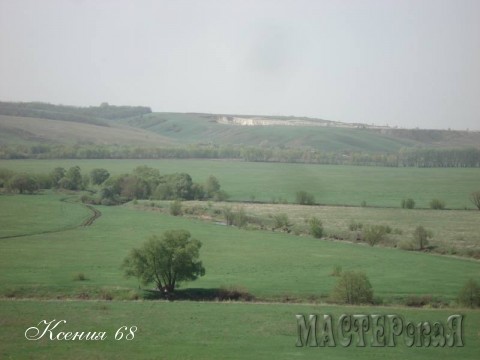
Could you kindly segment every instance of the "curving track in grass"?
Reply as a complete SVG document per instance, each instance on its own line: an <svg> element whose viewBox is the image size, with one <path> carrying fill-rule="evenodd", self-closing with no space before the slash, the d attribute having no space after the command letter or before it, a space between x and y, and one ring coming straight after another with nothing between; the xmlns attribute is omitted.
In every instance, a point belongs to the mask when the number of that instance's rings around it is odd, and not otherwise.
<svg viewBox="0 0 480 360"><path fill-rule="evenodd" d="M76 224L67 226L64 226L60 228L38 231L9 235L0 236L0 239L5 239L22 237L43 234L56 233L65 231L72 230L79 227L91 226L96 220L102 216L101 211L95 208L91 205L85 204L78 204L80 205L85 208L91 213L89 217L83 220L80 224ZM70 200L70 198L63 198L59 201L64 202L71 204L77 204L77 203Z"/></svg>

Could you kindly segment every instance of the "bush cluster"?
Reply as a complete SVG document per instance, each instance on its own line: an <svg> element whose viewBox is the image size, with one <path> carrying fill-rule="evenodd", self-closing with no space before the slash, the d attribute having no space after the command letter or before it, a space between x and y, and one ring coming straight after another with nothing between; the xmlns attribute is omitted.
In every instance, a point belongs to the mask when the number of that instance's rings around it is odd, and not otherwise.
<svg viewBox="0 0 480 360"><path fill-rule="evenodd" d="M296 203L302 205L314 205L315 203L315 199L313 195L307 192L302 190L303 191L298 191L296 194Z"/></svg>
<svg viewBox="0 0 480 360"><path fill-rule="evenodd" d="M445 202L439 199L434 199L430 201L430 208L432 209L441 210L445 209Z"/></svg>
<svg viewBox="0 0 480 360"><path fill-rule="evenodd" d="M373 288L368 278L364 272L346 271L342 272L331 294L331 299L335 302L343 304L369 304L373 303Z"/></svg>
<svg viewBox="0 0 480 360"><path fill-rule="evenodd" d="M415 201L413 199L409 198L407 199L402 199L401 203L401 207L404 208L409 209L413 209L415 206Z"/></svg>

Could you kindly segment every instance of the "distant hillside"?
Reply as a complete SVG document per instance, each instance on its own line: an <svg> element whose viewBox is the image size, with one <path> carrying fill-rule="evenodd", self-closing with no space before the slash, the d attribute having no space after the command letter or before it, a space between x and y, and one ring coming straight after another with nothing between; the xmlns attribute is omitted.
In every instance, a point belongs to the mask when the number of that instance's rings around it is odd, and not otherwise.
<svg viewBox="0 0 480 360"><path fill-rule="evenodd" d="M122 119L141 115L151 113L151 109L147 107L135 106L112 106L105 103L97 107L79 107L49 104L45 103L35 102L16 103L12 102L0 102L0 115L5 115L22 117L41 118L46 119L86 123L104 126L110 126L105 120L109 120Z"/></svg>
<svg viewBox="0 0 480 360"><path fill-rule="evenodd" d="M312 150L326 153L347 154L396 154L402 149L435 148L439 149L464 148L473 148L480 149L480 132L409 129L402 129L353 123L348 123L303 117L283 116L256 116L248 115L151 112L151 108L138 106L113 106L106 104L94 107L78 107L37 103L18 103L0 102L0 145L13 144L36 144L40 143L137 145L143 147L161 147L173 145L186 146L233 146L238 148L251 147L262 149L297 149L303 151Z"/></svg>
<svg viewBox="0 0 480 360"><path fill-rule="evenodd" d="M117 124L111 124L107 127L86 123L33 118L8 116L0 115L0 145L18 145L53 144L72 144L119 145L156 146L169 146L175 142L159 134L139 129Z"/></svg>
<svg viewBox="0 0 480 360"><path fill-rule="evenodd" d="M292 117L283 117L211 114L179 113L151 113L140 118L122 119L123 123L158 133L183 143L193 143L225 145L242 145L268 147L309 148L330 152L348 151L378 153L389 153L398 152L401 148L424 147L456 148L461 147L473 147L480 148L480 132L428 130L408 130L351 123L343 123L319 119Z"/></svg>

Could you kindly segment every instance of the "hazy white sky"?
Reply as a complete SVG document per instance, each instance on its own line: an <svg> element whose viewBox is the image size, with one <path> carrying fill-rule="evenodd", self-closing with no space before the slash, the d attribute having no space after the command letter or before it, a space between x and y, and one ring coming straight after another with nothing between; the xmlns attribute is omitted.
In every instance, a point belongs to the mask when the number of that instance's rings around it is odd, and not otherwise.
<svg viewBox="0 0 480 360"><path fill-rule="evenodd" d="M480 0L330 0L256 1L237 0L168 1L72 0L0 0L0 100L45 102L74 105L98 105L104 101L118 105L147 105L158 111L308 116L341 121L396 125L403 127L480 129Z"/></svg>

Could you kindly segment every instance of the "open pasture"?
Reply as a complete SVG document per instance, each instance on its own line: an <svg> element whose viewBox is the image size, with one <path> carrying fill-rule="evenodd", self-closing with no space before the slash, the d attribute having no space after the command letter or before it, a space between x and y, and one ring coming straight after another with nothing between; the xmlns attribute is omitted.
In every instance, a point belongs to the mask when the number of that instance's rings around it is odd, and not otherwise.
<svg viewBox="0 0 480 360"><path fill-rule="evenodd" d="M62 195L43 194L34 196L28 195L6 195L0 196L0 238L62 231L74 228L80 224L90 215L90 211L77 203L68 202L68 196Z"/></svg>
<svg viewBox="0 0 480 360"><path fill-rule="evenodd" d="M1 300L0 312L2 345L0 349L0 357L4 359L87 359L95 358L108 359L311 359L319 358L338 359L405 359L410 358L431 360L444 359L477 359L480 351L480 312L462 309L456 311L446 310L364 307L324 306L289 304L206 303L184 302L160 302L142 301L138 302L100 301L19 301ZM295 314L330 315L335 323L343 313L350 314L393 314L402 316L405 321L446 322L447 317L456 312L464 315L464 347L406 347L403 336L397 337L397 347L370 347L371 330L366 334L367 347L356 347L356 337L350 347L344 347L339 344L338 333L334 333L337 347L296 347L297 333ZM27 341L24 337L25 330L36 325L42 320L54 320L67 320L66 324L58 327L59 331L106 331L107 338L102 341L51 341L44 338L37 341ZM133 340L114 340L115 332L122 326L137 326Z"/></svg>
<svg viewBox="0 0 480 360"><path fill-rule="evenodd" d="M201 359L224 358L238 359L305 358L358 359L451 358L475 359L480 351L480 311L456 308L455 298L467 279L480 277L479 261L388 248L317 239L277 232L240 229L186 217L173 217L154 207L147 209L126 204L122 206L95 206L102 214L89 226L80 226L92 213L81 204L73 202L75 196L47 192L36 195L0 195L0 316L1 358L69 359L92 358L114 359L131 358ZM69 167L79 165L84 173L101 166L114 174L126 173L143 164L157 168L163 173L189 172L197 183L214 174L233 199L248 203L214 203L212 207L243 206L248 214L266 218L273 213L286 213L292 220L300 222L314 214L322 220L327 231L346 228L351 220L368 224L382 224L401 229L406 237L417 223L434 230L436 240L463 246L479 246L475 226L479 212L472 210L406 210L398 208L402 198L413 197L419 207L427 207L432 197L442 198L448 207L469 208L468 195L478 185L479 169L398 169L213 161L172 160L168 161L54 160L1 161L0 166L19 172L48 172L58 166ZM261 303L129 301L142 294L138 280L124 278L120 265L126 255L150 236L170 229L185 229L202 242L200 257L206 269L206 275L195 282L183 284L182 288L208 290L232 285L246 288ZM456 348L408 348L401 340L395 348L354 347L295 348L297 332L295 314L330 314L336 319L342 314L397 314L414 321L445 321L450 314L459 313L465 315L465 346ZM371 306L357 307L324 305L337 279L331 273L336 265L345 270L360 270L366 273L373 287L376 299L389 306ZM106 331L110 337L103 342L27 341L24 337L25 330L43 320L66 319L70 331ZM445 309L413 309L391 306L411 297L429 296L450 307ZM321 204L347 204L356 206L301 206L289 204L261 204L256 202L293 201L297 190L312 192ZM133 341L115 341L113 337L117 329L124 325L138 327ZM286 301L297 301L303 304L279 304ZM358 207L364 199L369 207ZM306 304L318 301L321 305Z"/></svg>
<svg viewBox="0 0 480 360"><path fill-rule="evenodd" d="M127 206L108 207L98 206L103 215L90 226L77 228L63 232L35 235L19 238L5 238L0 241L0 292L3 296L52 298L57 297L102 297L101 292L120 293L138 289L138 280L124 278L120 266L123 259L133 247L138 246L151 234L159 234L168 229L186 229L203 242L201 257L207 271L206 276L185 286L197 288L217 288L230 285L240 285L245 287L255 296L263 299L280 300L287 297L305 300L328 296L337 278L330 275L334 266L339 265L345 270L361 270L366 272L372 283L375 293L387 302L413 295L430 295L453 301L462 286L468 278L480 277L480 264L476 261L409 252L393 249L329 241L274 232L245 230L179 217L174 217L155 211L139 211ZM20 209L24 196L16 196L18 201L11 204L10 209L14 212ZM11 219L8 223L2 222L2 228L15 227L15 221ZM85 274L86 281L75 281L74 276L79 273ZM18 221L25 221L18 211Z"/></svg>

